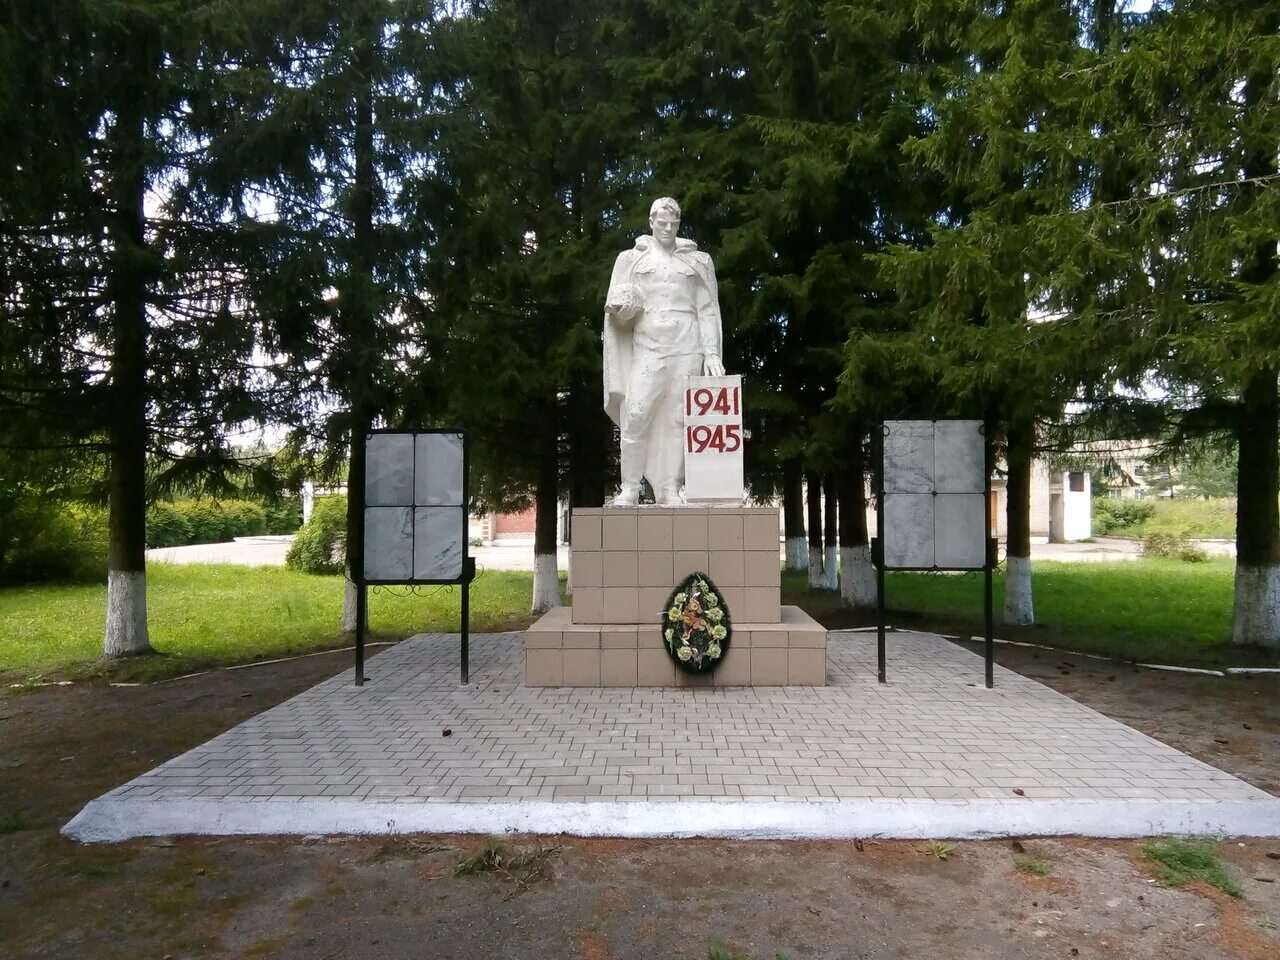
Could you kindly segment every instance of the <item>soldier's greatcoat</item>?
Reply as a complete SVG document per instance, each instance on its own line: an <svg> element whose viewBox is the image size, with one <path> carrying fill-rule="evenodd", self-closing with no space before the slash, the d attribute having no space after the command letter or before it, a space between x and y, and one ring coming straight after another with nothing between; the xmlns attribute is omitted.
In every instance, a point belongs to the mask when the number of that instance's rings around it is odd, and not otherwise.
<svg viewBox="0 0 1280 960"><path fill-rule="evenodd" d="M643 308L635 282L635 275L646 272L654 241L652 236L644 235L637 238L634 248L620 253L614 265L606 303L634 302L639 309L615 320L606 315L602 332L603 362L604 409L613 422L620 425L621 410L628 389L633 355L633 330L635 321ZM697 250L696 243L686 239L676 239L674 254L677 261L689 268L689 272L707 287L715 317L698 317L702 355L721 355L721 319L718 313L718 293L713 263L709 254Z"/></svg>

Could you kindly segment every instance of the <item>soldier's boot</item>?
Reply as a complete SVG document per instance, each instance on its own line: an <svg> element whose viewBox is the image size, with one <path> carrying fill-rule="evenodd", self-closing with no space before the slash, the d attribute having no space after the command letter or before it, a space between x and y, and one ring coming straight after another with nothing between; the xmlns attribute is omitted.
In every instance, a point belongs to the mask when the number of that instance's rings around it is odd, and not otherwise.
<svg viewBox="0 0 1280 960"><path fill-rule="evenodd" d="M620 447L620 453L622 484L620 492L612 501L613 506L633 506L638 504L644 465L645 443L641 441L623 438Z"/></svg>
<svg viewBox="0 0 1280 960"><path fill-rule="evenodd" d="M684 502L680 492L681 487L680 482L676 481L663 484L657 496L658 501L661 505L674 506L682 506Z"/></svg>

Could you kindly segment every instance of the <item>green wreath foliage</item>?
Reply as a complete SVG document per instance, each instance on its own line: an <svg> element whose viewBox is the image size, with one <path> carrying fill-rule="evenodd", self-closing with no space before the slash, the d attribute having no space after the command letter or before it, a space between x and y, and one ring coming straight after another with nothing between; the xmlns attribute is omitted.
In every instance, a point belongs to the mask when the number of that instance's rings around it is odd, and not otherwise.
<svg viewBox="0 0 1280 960"><path fill-rule="evenodd" d="M719 590L705 573L696 572L683 579L672 591L663 613L660 628L665 648L678 668L692 674L710 673L723 661L728 652L732 630L729 610Z"/></svg>

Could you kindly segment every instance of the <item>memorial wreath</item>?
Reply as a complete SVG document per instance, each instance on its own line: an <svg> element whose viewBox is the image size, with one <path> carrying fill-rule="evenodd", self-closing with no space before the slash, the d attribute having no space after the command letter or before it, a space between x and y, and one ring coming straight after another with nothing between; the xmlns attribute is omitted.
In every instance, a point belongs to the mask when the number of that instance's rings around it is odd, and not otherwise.
<svg viewBox="0 0 1280 960"><path fill-rule="evenodd" d="M668 599L661 626L665 647L678 668L692 674L708 673L723 661L728 649L731 633L730 615L722 596L706 574L693 572L676 586Z"/></svg>

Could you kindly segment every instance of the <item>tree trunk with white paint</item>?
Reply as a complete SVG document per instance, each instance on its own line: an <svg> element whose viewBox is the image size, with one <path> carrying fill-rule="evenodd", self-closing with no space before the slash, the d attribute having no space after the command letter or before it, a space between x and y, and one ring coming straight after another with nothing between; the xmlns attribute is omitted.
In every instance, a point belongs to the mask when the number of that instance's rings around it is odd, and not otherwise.
<svg viewBox="0 0 1280 960"><path fill-rule="evenodd" d="M1007 492L1007 538L1004 611L1003 622L1012 625L1030 625L1035 624L1030 551L1030 519L1031 499L1030 492L1034 437L1034 420L1021 419L1008 424L1007 460L1008 469Z"/></svg>
<svg viewBox="0 0 1280 960"><path fill-rule="evenodd" d="M842 600L846 605L854 608L875 609L877 601L877 583L875 567L872 561L870 547L865 544L861 546L842 546L840 550L841 573L840 578L840 589Z"/></svg>
<svg viewBox="0 0 1280 960"><path fill-rule="evenodd" d="M849 470L843 475L839 495L840 589L843 602L850 607L875 609L877 600L877 584L875 568L872 562L867 526L865 486L865 451L860 438L852 456Z"/></svg>
<svg viewBox="0 0 1280 960"><path fill-rule="evenodd" d="M123 110L112 133L112 168L109 186L117 209L110 230L114 261L109 284L112 311L110 379L112 412L107 429L110 444L107 613L103 644L103 658L116 658L153 652L148 637L145 572L147 345L145 223L145 126L140 103Z"/></svg>
<svg viewBox="0 0 1280 960"><path fill-rule="evenodd" d="M536 614L544 613L558 606L560 601L557 560L556 553L547 554L535 554L533 593L531 611Z"/></svg>
<svg viewBox="0 0 1280 960"><path fill-rule="evenodd" d="M834 476L828 475L823 480L824 498L824 552L823 585L824 589L835 591L839 590L838 543L838 496Z"/></svg>
<svg viewBox="0 0 1280 960"><path fill-rule="evenodd" d="M794 459L783 462L783 502L785 550L785 569L789 571L802 571L808 569L808 546L805 524L805 508L802 473L798 462Z"/></svg>
<svg viewBox="0 0 1280 960"><path fill-rule="evenodd" d="M1280 648L1280 476L1280 396L1277 391L1277 377L1275 369L1264 369L1250 380L1243 392L1238 429L1237 552L1234 592L1232 638L1234 643Z"/></svg>
<svg viewBox="0 0 1280 960"><path fill-rule="evenodd" d="M823 519L820 480L816 474L807 474L806 479L806 488L808 555L808 583L811 590L822 589L824 585Z"/></svg>
<svg viewBox="0 0 1280 960"><path fill-rule="evenodd" d="M838 546L826 541L823 550L822 585L823 590L837 591L839 586L839 557Z"/></svg>
<svg viewBox="0 0 1280 960"><path fill-rule="evenodd" d="M109 659L153 652L149 640L147 620L145 571L140 570L134 571L111 569L108 573L107 596L107 616L103 656Z"/></svg>
<svg viewBox="0 0 1280 960"><path fill-rule="evenodd" d="M1242 390L1238 424L1237 549L1232 638L1237 643L1280 648L1280 416L1280 396L1277 391L1277 368L1273 363L1253 372ZM1255 124L1248 128L1243 144L1245 149L1244 177L1261 181L1277 175L1277 140L1274 125ZM1277 269L1277 250L1274 235L1259 236L1242 264L1241 279L1247 284L1261 288L1275 280ZM1274 64L1261 59L1245 81L1243 90L1246 113L1258 113L1269 98L1274 98ZM1273 35L1280 22L1280 14L1273 8L1263 27L1266 35ZM1265 301L1253 309L1266 310Z"/></svg>
<svg viewBox="0 0 1280 960"><path fill-rule="evenodd" d="M1006 558L1005 583L1005 598L1003 622L1010 625L1031 625L1035 623L1031 558L1009 554Z"/></svg>
<svg viewBox="0 0 1280 960"><path fill-rule="evenodd" d="M535 556L531 612L536 614L544 613L559 605L560 601L557 561L558 482L559 477L558 436L554 402L544 418L535 495L535 535L534 550Z"/></svg>
<svg viewBox="0 0 1280 960"><path fill-rule="evenodd" d="M357 628L357 608L358 587L350 575L350 567L345 567L343 604L341 616L341 631L345 633L354 633Z"/></svg>

